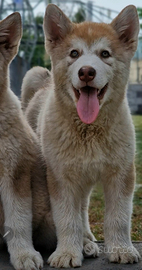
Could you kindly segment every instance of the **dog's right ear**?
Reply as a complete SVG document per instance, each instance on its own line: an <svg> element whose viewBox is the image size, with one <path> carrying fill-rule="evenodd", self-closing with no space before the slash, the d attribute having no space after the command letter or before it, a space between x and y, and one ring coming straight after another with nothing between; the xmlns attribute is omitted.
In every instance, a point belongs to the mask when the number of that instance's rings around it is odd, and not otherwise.
<svg viewBox="0 0 142 270"><path fill-rule="evenodd" d="M63 39L66 35L66 34L70 32L72 28L72 24L71 22L66 16L57 6L53 4L49 4L46 9L46 13L45 14L43 28L44 26L45 39L46 39L45 41L48 47L49 46L55 47L57 43Z"/></svg>
<svg viewBox="0 0 142 270"><path fill-rule="evenodd" d="M4 20L0 21L0 52L2 52L2 56L3 55L6 62L10 62L16 54L17 52L18 47L22 34L22 28L21 17L19 13L18 12L14 12L16 13L13 13L6 18Z"/></svg>

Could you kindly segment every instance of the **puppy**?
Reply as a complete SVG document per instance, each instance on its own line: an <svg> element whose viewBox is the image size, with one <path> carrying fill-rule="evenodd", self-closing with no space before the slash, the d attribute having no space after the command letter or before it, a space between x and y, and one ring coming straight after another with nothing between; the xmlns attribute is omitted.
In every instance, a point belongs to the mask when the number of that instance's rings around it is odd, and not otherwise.
<svg viewBox="0 0 142 270"><path fill-rule="evenodd" d="M18 48L22 33L20 14L16 12L0 22L0 194L1 198L0 203L0 211L1 215L0 222L0 229L6 241L10 255L11 262L16 270L35 270L40 269L43 265L43 261L41 255L33 248L32 233L32 223L33 225L33 233L35 237L35 243L38 244L44 239L48 248L49 245L46 239L50 239L54 227L50 209L50 205L46 181L46 168L40 149L36 135L31 128L25 118L21 109L20 102L9 87L9 64L17 53ZM46 232L48 231L50 237L49 238ZM12 233L10 237L8 236L9 232ZM54 235L52 238L52 245L53 243ZM41 230L42 234L38 235Z"/></svg>
<svg viewBox="0 0 142 270"><path fill-rule="evenodd" d="M132 263L138 261L140 257L139 253L132 245L130 233L133 195L135 179L135 168L134 164L135 148L135 134L126 96L126 91L128 80L131 60L137 48L139 25L138 15L135 7L131 5L126 7L110 24L87 22L76 24L72 23L58 7L52 4L47 7L44 21L45 47L51 58L52 65L51 80L44 92L40 91L44 86L41 79L37 87L36 93L28 104L25 112L28 120L35 113L35 125L47 166L47 179L54 221L56 228L58 243L56 250L49 258L50 267L76 267L81 266L83 257L82 253L83 249L96 257L98 253L98 248L93 235L90 230L88 219L88 210L89 198L93 185L98 181L102 183L105 197L105 212L104 229L106 250L110 262ZM33 71L29 71L24 80L28 80ZM22 96L28 90L23 90Z"/></svg>

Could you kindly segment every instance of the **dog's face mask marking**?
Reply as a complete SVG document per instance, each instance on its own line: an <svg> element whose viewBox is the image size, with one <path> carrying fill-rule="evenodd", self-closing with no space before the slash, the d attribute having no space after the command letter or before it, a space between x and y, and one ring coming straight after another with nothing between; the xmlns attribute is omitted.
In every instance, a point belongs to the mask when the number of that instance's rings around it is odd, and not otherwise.
<svg viewBox="0 0 142 270"><path fill-rule="evenodd" d="M78 114L83 123L90 123L94 122L97 117L103 99L106 92L108 88L109 82L113 75L113 71L112 67L114 62L113 58L111 56L111 50L106 39L103 38L93 43L89 47L82 39L78 40L77 38L72 41L72 48L77 48L72 50L71 51L70 56L68 60L69 65L68 72L68 76L70 77L72 88L70 88L70 94L76 105ZM73 55L76 54L76 57Z"/></svg>
<svg viewBox="0 0 142 270"><path fill-rule="evenodd" d="M124 93L117 93L117 85L113 84L114 75L120 89L120 83L123 90L125 85L126 86L128 78L129 72L124 70L129 70L130 61L137 47L137 40L139 29L139 24L136 9L132 6L126 7L109 25L102 23L103 24L86 22L79 24L72 24L60 9L53 5L49 5L46 12L44 20L44 27L46 48L51 56L54 73L54 81L57 87L62 85L64 95L72 100L75 107L80 118L84 123L89 124L93 123L96 119L102 107L111 99L124 96Z"/></svg>

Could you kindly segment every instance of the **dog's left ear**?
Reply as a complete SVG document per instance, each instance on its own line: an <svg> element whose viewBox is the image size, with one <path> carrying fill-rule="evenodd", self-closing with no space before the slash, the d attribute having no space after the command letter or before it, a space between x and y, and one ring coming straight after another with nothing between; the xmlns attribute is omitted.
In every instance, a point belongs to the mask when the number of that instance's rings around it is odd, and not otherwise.
<svg viewBox="0 0 142 270"><path fill-rule="evenodd" d="M115 31L117 32L119 39L123 44L124 45L126 45L126 47L134 52L136 50L137 46L138 37L139 29L139 21L137 11L135 6L131 5L129 5L120 12L117 17L113 20L111 24Z"/></svg>
<svg viewBox="0 0 142 270"><path fill-rule="evenodd" d="M0 50L7 61L10 62L16 54L17 52L18 47L22 34L22 28L21 17L19 13L18 12L14 12L16 13L13 13L6 18L4 20L0 21Z"/></svg>
<svg viewBox="0 0 142 270"><path fill-rule="evenodd" d="M43 26L46 40L45 40L48 44L53 46L54 47L55 47L57 43L65 37L67 33L69 33L72 27L72 23L71 22L66 16L57 6L53 4L49 4L46 9Z"/></svg>

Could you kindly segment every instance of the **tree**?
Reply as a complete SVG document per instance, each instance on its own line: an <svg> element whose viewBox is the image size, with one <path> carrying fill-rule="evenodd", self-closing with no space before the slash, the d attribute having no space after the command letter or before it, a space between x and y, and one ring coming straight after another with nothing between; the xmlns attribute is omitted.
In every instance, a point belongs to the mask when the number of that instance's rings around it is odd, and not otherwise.
<svg viewBox="0 0 142 270"><path fill-rule="evenodd" d="M142 8L137 8L138 14L140 21L142 18ZM140 23L140 27L142 30L142 23Z"/></svg>
<svg viewBox="0 0 142 270"><path fill-rule="evenodd" d="M43 17L41 16L37 16L35 19L37 31L37 42L34 52L31 63L31 66L34 66L39 65L44 67L45 66L44 59L45 50L44 45L44 41L43 26L42 27L43 23Z"/></svg>
<svg viewBox="0 0 142 270"><path fill-rule="evenodd" d="M86 15L85 11L81 6L73 17L72 20L72 21L76 23L79 23L85 21L86 17Z"/></svg>

